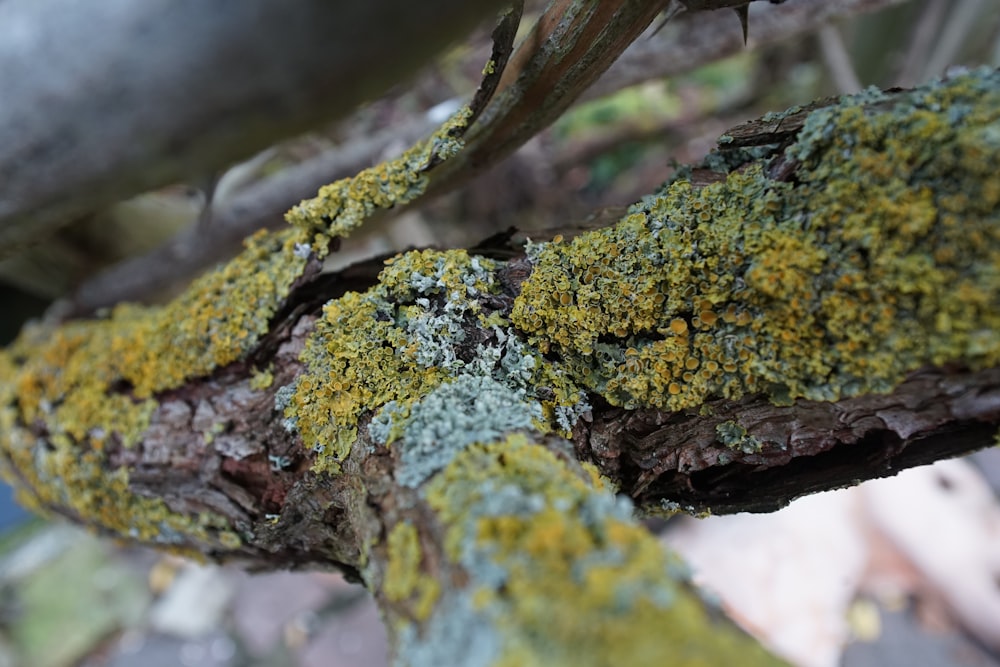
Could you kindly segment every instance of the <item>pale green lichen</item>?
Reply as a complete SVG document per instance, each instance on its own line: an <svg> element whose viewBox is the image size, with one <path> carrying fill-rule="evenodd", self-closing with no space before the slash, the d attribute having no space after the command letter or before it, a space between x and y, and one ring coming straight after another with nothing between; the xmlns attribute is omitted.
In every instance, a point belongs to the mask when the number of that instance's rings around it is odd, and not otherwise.
<svg viewBox="0 0 1000 667"><path fill-rule="evenodd" d="M743 665L779 664L753 641L729 625L712 622L699 597L686 585L686 570L676 558L667 554L650 534L632 520L630 502L614 498L607 489L593 487L594 476L570 466L548 450L517 434L503 441L467 447L456 455L451 464L427 484L423 493L445 528L445 553L468 572L469 582L458 595L472 603L461 618L449 617L454 642L461 638L463 628L487 639L492 651L475 664L504 665L586 665L653 664L668 659L676 665L738 664ZM450 614L440 603L430 620ZM411 664L406 644L402 644L401 662ZM447 637L437 637L438 649L451 647Z"/></svg>
<svg viewBox="0 0 1000 667"><path fill-rule="evenodd" d="M426 479L449 463L458 451L473 443L493 441L514 430L531 429L542 419L541 406L535 401L526 400L524 391L515 391L490 377L463 375L436 388L412 405L403 425L400 463L395 475L400 484L416 488Z"/></svg>
<svg viewBox="0 0 1000 667"><path fill-rule="evenodd" d="M394 665L398 667L440 667L444 665L460 665L464 667L488 667L494 664L501 652L500 638L490 620L478 611L467 593L449 591L441 599L420 635L412 623L406 623L399 628Z"/></svg>
<svg viewBox="0 0 1000 667"><path fill-rule="evenodd" d="M1000 363L1000 191L1000 73L982 70L930 85L866 110L859 105L875 97L851 98L810 115L796 143L786 152L799 160L795 183L771 181L759 166L747 166L700 190L681 178L638 205L614 228L587 233L566 244L549 244L537 251L534 270L515 303L511 321L544 351L557 352L572 377L617 405L678 410L698 407L708 396L737 397L762 391L781 403L800 397L821 400L892 389L907 373L922 366L960 362L979 369Z"/></svg>
<svg viewBox="0 0 1000 667"><path fill-rule="evenodd" d="M746 428L734 421L726 421L716 425L716 432L720 442L731 449L742 451L743 453L750 454L760 452L763 444L761 440L754 436L748 434Z"/></svg>

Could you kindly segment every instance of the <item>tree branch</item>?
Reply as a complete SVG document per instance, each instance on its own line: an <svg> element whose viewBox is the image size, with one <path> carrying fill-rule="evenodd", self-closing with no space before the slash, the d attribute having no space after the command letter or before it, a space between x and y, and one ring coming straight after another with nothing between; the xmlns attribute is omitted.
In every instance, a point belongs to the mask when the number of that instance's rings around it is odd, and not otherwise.
<svg viewBox="0 0 1000 667"><path fill-rule="evenodd" d="M297 165L286 168L222 202L214 205L210 224L204 226L192 225L164 245L146 254L118 264L88 280L59 306L61 316L81 317L123 301L143 301L164 288L182 284L213 264L229 258L237 252L243 238L261 228L275 229L284 225L283 215L293 203L312 196L319 188L333 180L348 177L376 161L376 157L390 145L401 141L409 145L434 130L436 125L426 118L418 118L402 127L393 127L377 134L324 152Z"/></svg>
<svg viewBox="0 0 1000 667"><path fill-rule="evenodd" d="M202 270L237 253L241 239L261 227L272 228L280 224L280 215L295 202L310 196L323 184L355 173L371 162L387 143L402 140L408 144L434 128L426 119L414 119L412 124L339 147L259 182L230 200L216 203L210 226L189 228L165 245L145 255L121 263L88 280L56 310L64 316L79 317L124 300L143 301L164 288L185 283ZM604 74L582 94L581 99L592 99L649 79L681 73L745 48L734 16L726 12L699 12L683 15L655 34L635 40ZM802 0L779 7L760 2L761 11L753 13L752 43L757 45L809 32L833 19L884 8L902 0L843 0L833 3L823 0Z"/></svg>
<svg viewBox="0 0 1000 667"><path fill-rule="evenodd" d="M158 186L205 177L282 139L342 115L409 73L504 3L467 1L333 3L302 0L291 5L254 0L207 5L201 2L110 0L83 5L67 0L8 0L0 4L0 83L5 101L0 110L0 182L5 183L0 201L0 251L9 252L73 217Z"/></svg>
<svg viewBox="0 0 1000 667"><path fill-rule="evenodd" d="M29 328L0 357L0 469L29 504L131 540L261 567L331 565L363 579L383 604L400 657L416 663L456 649L449 636L476 637L489 656L577 664L582 649L594 662L609 646L592 644L592 625L643 629L626 650L647 651L747 651L739 636L716 628L677 577L675 562L639 531L607 487L631 493L641 511L769 509L800 495L988 445L1000 422L1000 258L997 124L1000 120L1000 73L981 69L913 91L869 92L824 106L771 115L722 137L721 149L633 208L616 226L538 245L506 262L458 251L405 253L388 262L376 279L373 264L323 277L318 261L336 242L306 226L254 237L242 255L163 308L118 307L107 319ZM325 190L328 230L351 229L371 213L417 193L425 172L455 157L463 114L403 157ZM553 641L542 643L531 629L548 617ZM571 609L581 611L588 625L562 624ZM690 622L677 636L662 628Z"/></svg>
<svg viewBox="0 0 1000 667"><path fill-rule="evenodd" d="M654 34L637 39L608 70L583 95L583 99L596 99L625 87L658 78L673 76L688 71L693 67L738 53L746 49L738 23L729 11L708 14L680 15ZM904 0L797 0L777 6L758 2L750 16L749 43L750 48L812 32L832 21L857 14L873 12L898 4Z"/></svg>

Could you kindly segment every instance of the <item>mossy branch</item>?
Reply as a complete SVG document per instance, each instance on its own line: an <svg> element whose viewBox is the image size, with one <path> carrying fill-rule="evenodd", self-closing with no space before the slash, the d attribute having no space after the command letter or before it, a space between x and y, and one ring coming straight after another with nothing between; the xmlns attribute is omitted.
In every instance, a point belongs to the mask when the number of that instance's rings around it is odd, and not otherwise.
<svg viewBox="0 0 1000 667"><path fill-rule="evenodd" d="M370 264L325 277L317 270L335 232L348 230L374 211L420 195L430 170L461 153L464 113L402 158L330 187L290 216L301 226L252 239L245 253L164 308L118 307L104 320L30 327L0 357L0 468L28 504L127 539L260 567L336 566L368 583L383 605L400 655L413 664L439 663L455 633L481 639L468 663L579 664L574 648L585 647L591 664L607 664L607 653L572 623L535 632L538 623L580 610L642 656L691 646L662 630L688 621L694 638L713 625L661 553L625 511L633 501L642 512L767 510L797 496L990 445L1000 419L1000 185L1000 74L982 69L910 92L874 92L765 118L722 138L721 149L634 207L616 226L528 247L525 255L505 261L463 251L409 253L390 259L377 275ZM714 651L715 634L690 650Z"/></svg>

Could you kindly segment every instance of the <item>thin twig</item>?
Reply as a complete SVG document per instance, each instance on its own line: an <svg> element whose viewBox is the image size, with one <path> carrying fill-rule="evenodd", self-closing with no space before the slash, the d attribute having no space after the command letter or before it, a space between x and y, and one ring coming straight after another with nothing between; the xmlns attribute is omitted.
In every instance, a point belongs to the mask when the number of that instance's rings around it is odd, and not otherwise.
<svg viewBox="0 0 1000 667"><path fill-rule="evenodd" d="M582 96L583 100L597 99L627 87L651 80L680 74L712 61L745 51L738 24L729 12L709 12L679 17L654 35L648 35L636 40L595 84ZM754 3L750 17L749 48L812 32L832 20L875 11L900 4L906 0L799 0L779 5Z"/></svg>
<svg viewBox="0 0 1000 667"><path fill-rule="evenodd" d="M903 87L908 87L916 84L928 61L932 44L944 17L945 12L951 3L947 0L928 0L912 34L910 43L900 71L896 79L896 85Z"/></svg>
<svg viewBox="0 0 1000 667"><path fill-rule="evenodd" d="M834 25L828 24L820 28L817 34L821 49L823 60L833 79L840 93L846 94L859 92L862 87L838 28Z"/></svg>
<svg viewBox="0 0 1000 667"><path fill-rule="evenodd" d="M929 58L923 72L923 79L939 76L943 75L948 66L953 65L960 52L969 33L981 13L983 0L962 0L952 4L953 9L950 14L949 19L942 30L935 49Z"/></svg>

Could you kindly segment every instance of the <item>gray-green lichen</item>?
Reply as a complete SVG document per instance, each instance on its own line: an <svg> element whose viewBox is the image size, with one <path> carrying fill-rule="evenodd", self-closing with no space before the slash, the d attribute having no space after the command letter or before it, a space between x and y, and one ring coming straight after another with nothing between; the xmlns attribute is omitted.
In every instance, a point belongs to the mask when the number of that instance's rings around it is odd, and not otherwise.
<svg viewBox="0 0 1000 667"><path fill-rule="evenodd" d="M369 433L378 444L391 444L406 433L408 420L414 420L403 446L407 463L400 473L413 484L447 460L446 456L420 444L430 423L425 415L447 416L447 401L460 400L478 412L463 419L479 421L488 428L479 435L494 438L498 428L529 426L553 431L570 425L587 409L583 392L517 338L500 312L486 308L484 299L500 292L493 275L497 263L459 251L406 253L391 260L375 287L364 293L349 293L327 304L301 357L308 367L283 402L285 419L301 433L305 444L319 453L315 469L335 471L357 438L358 421L364 411L376 411ZM524 400L537 406L526 419L509 415L500 409ZM484 391L481 401L470 398L474 386ZM487 406L499 410L486 421L483 411ZM468 332L474 332L480 339L467 340ZM436 427L453 431L443 421Z"/></svg>
<svg viewBox="0 0 1000 667"><path fill-rule="evenodd" d="M727 447L741 451L748 454L760 452L763 444L757 437L748 434L747 429L734 421L726 421L716 425L716 431L719 441Z"/></svg>
<svg viewBox="0 0 1000 667"><path fill-rule="evenodd" d="M514 435L495 442L466 446L455 455L450 464L422 487L422 493L444 527L445 556L461 566L468 577L461 586L445 593L431 614L424 635L417 635L414 623L394 618L400 637L398 663L407 665L454 664L540 666L656 664L668 657L673 665L766 665L779 664L754 642L731 626L713 622L702 601L686 584L686 568L631 518L631 503L614 497L594 473L571 465L524 435ZM480 645L469 649L469 637L475 637Z"/></svg>
<svg viewBox="0 0 1000 667"><path fill-rule="evenodd" d="M398 482L405 486L416 487L431 475L446 466L458 450L476 442L490 442L516 430L532 429L542 418L541 406L535 401L526 401L524 391L515 391L488 376L463 375L436 388L412 405L402 427L401 456L396 475Z"/></svg>

